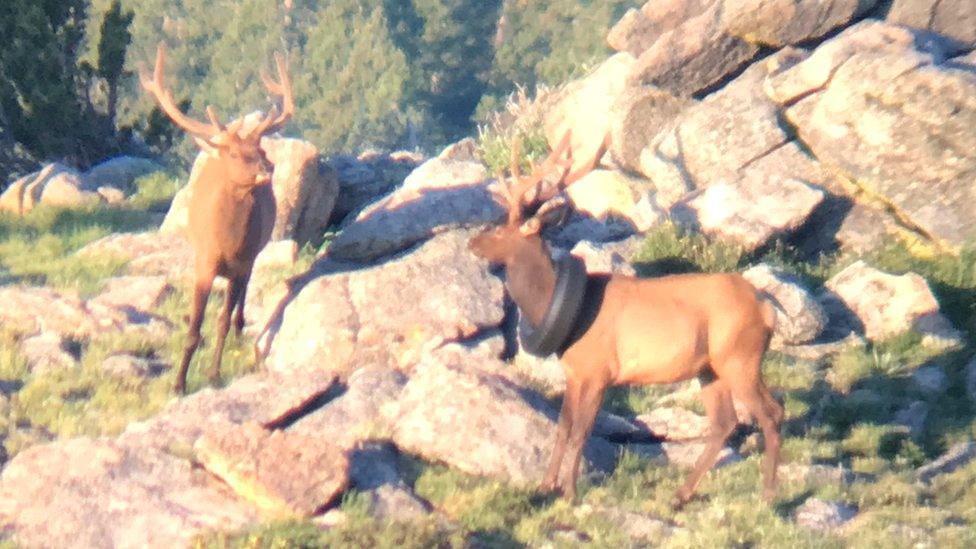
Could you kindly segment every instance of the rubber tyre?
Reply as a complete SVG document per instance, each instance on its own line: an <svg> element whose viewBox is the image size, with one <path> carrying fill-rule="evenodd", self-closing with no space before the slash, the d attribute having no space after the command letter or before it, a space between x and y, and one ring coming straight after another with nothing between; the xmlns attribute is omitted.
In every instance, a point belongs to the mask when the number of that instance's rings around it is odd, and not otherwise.
<svg viewBox="0 0 976 549"><path fill-rule="evenodd" d="M540 326L534 326L522 315L519 325L519 335L522 349L534 356L545 357L559 351L573 330L584 301L587 282L587 271L583 261L571 255L567 254L555 264L557 278L552 300Z"/></svg>

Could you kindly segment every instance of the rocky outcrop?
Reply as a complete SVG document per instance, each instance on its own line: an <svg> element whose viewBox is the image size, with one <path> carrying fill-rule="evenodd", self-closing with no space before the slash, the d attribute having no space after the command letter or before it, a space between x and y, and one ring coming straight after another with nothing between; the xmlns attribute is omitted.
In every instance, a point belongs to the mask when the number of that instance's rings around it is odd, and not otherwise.
<svg viewBox="0 0 976 549"><path fill-rule="evenodd" d="M940 64L943 56L939 43L908 29L878 22L865 22L854 26L820 46L805 60L770 77L766 84L768 95L785 108L785 118L795 127L799 138L820 161L870 195L890 205L906 225L951 248L963 245L976 233L973 205L976 200L971 182L976 175L976 136L970 130L976 123L976 74Z"/></svg>
<svg viewBox="0 0 976 549"><path fill-rule="evenodd" d="M976 5L967 0L893 0L886 16L888 22L923 30L931 31L949 39L948 44L951 51L970 50L976 48Z"/></svg>
<svg viewBox="0 0 976 549"><path fill-rule="evenodd" d="M43 204L56 207L77 207L93 205L102 201L98 193L84 190L81 176L75 169L55 163L47 165L39 171L20 178L4 190L0 198L0 212L8 212L20 215L28 213L39 204Z"/></svg>
<svg viewBox="0 0 976 549"><path fill-rule="evenodd" d="M622 45L636 57L631 77L634 82L656 86L680 95L688 96L703 91L738 69L755 56L759 48L731 34L722 22L723 0L668 0L664 2L650 1L638 12L632 11L624 20L623 27L611 33L628 39L622 40L615 39L610 42Z"/></svg>
<svg viewBox="0 0 976 549"><path fill-rule="evenodd" d="M434 158L412 172L397 191L365 209L346 225L329 247L329 256L335 259L365 263L396 253L438 234L460 228L482 225L499 219L503 211L492 199L486 182L487 174L485 167L479 162Z"/></svg>
<svg viewBox="0 0 976 549"><path fill-rule="evenodd" d="M821 37L833 30L849 23L869 11L877 2L872 0L727 0L723 3L722 22L728 32L749 42L778 47L793 44L797 44Z"/></svg>
<svg viewBox="0 0 976 549"><path fill-rule="evenodd" d="M325 161L327 165L337 172L340 186L340 190L333 213L332 223L340 223L350 214L357 213L370 204L393 191L425 159L420 154L402 151L386 154L368 150L358 156L344 155L332 156Z"/></svg>
<svg viewBox="0 0 976 549"><path fill-rule="evenodd" d="M325 270L331 268L337 272L313 278L285 299L283 312L271 319L271 338L268 368L281 372L325 369L339 372L350 371L368 363L407 368L426 352L446 342L470 338L482 330L500 325L504 317L502 283L488 272L487 265L466 250L471 231L456 231L436 237L414 250L378 266L356 269L327 261L318 268ZM391 291L396 293L398 299L388 299Z"/></svg>
<svg viewBox="0 0 976 549"><path fill-rule="evenodd" d="M97 191L102 188L111 188L120 190L126 195L136 192L135 181L143 176L163 170L162 166L148 159L130 156L121 156L107 160L96 165L82 175L82 188L89 191Z"/></svg>

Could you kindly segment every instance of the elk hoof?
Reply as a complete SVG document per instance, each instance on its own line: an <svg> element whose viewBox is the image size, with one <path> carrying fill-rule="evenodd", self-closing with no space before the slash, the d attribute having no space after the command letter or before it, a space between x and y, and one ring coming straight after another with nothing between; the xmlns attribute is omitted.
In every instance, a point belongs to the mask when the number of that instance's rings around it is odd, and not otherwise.
<svg viewBox="0 0 976 549"><path fill-rule="evenodd" d="M219 372L210 372L208 375L208 380L211 385L216 386L221 383L221 376Z"/></svg>
<svg viewBox="0 0 976 549"><path fill-rule="evenodd" d="M173 389L176 394L181 396L185 396L186 392L185 383L181 381L177 381L174 385Z"/></svg>
<svg viewBox="0 0 976 549"><path fill-rule="evenodd" d="M680 489L674 496L671 501L671 506L674 511L681 511L691 498L691 494L686 492L684 489Z"/></svg>

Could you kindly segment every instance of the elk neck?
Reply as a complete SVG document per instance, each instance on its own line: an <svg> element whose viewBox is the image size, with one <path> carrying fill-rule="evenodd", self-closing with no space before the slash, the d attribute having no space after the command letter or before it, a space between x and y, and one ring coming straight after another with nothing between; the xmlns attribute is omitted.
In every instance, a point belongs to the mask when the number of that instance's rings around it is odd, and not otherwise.
<svg viewBox="0 0 976 549"><path fill-rule="evenodd" d="M533 325L540 325L549 307L555 289L556 275L552 261L540 240L536 242L525 241L518 247L506 263L506 286L514 302Z"/></svg>

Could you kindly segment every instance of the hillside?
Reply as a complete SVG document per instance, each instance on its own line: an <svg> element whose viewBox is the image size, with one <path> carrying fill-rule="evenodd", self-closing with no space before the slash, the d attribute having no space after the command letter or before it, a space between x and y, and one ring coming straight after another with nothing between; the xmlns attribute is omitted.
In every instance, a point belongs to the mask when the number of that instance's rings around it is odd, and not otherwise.
<svg viewBox="0 0 976 549"><path fill-rule="evenodd" d="M118 156L87 169L52 162L13 183L0 198L0 546L431 547L968 547L976 544L976 199L976 14L965 0L741 2L734 0L654 0L629 9L595 8L566 26L562 3L502 2L491 17L505 39L487 64L469 66L487 74L463 104L486 111L480 131L455 122L430 88L381 104L433 109L440 134L421 151L394 151L409 119L354 119L334 103L346 92L368 105L393 88L403 90L460 60L425 61L415 38L452 45L450 19L465 3L388 3L369 11L356 2L294 2L290 10L242 1L213 16L240 21L219 32L200 24L208 10L185 1L160 31L145 21L155 2L133 2L133 44L126 63L149 58L159 33L175 33L173 83L198 111L211 101L223 112L245 113L268 104L257 88L229 96L231 80L250 87L258 68L212 52L239 52L238 36L268 37L254 52L262 60L283 41L291 46L296 89L331 89L309 60L356 60L380 47L375 73L348 73L359 85L336 95L304 94L292 125L260 142L274 169L272 185L278 206L272 241L259 257L246 297L246 328L225 348L223 381L211 388L206 379L223 289L218 287L208 307L203 344L190 368L188 397L171 394L185 338L193 259L185 234L190 196L186 177L144 157ZM552 257L577 256L589 273L652 278L690 272L737 273L776 303L776 327L761 373L785 411L778 491L771 503L762 499L763 435L739 402L736 427L691 501L678 510L670 502L703 449L710 423L699 395L708 375L668 385L615 387L608 392L585 446L576 502L540 491L568 382L557 357L536 358L520 346L518 313L502 272L470 252L471 237L505 218L494 174L508 173L513 144L520 143L523 173L568 133L571 163L587 172L564 192L572 211L542 233ZM146 116L148 104L131 103L122 109L133 121ZM354 131L330 142L330 122ZM577 54L551 45L573 42L580 35ZM509 96L513 82L531 85Z"/></svg>

